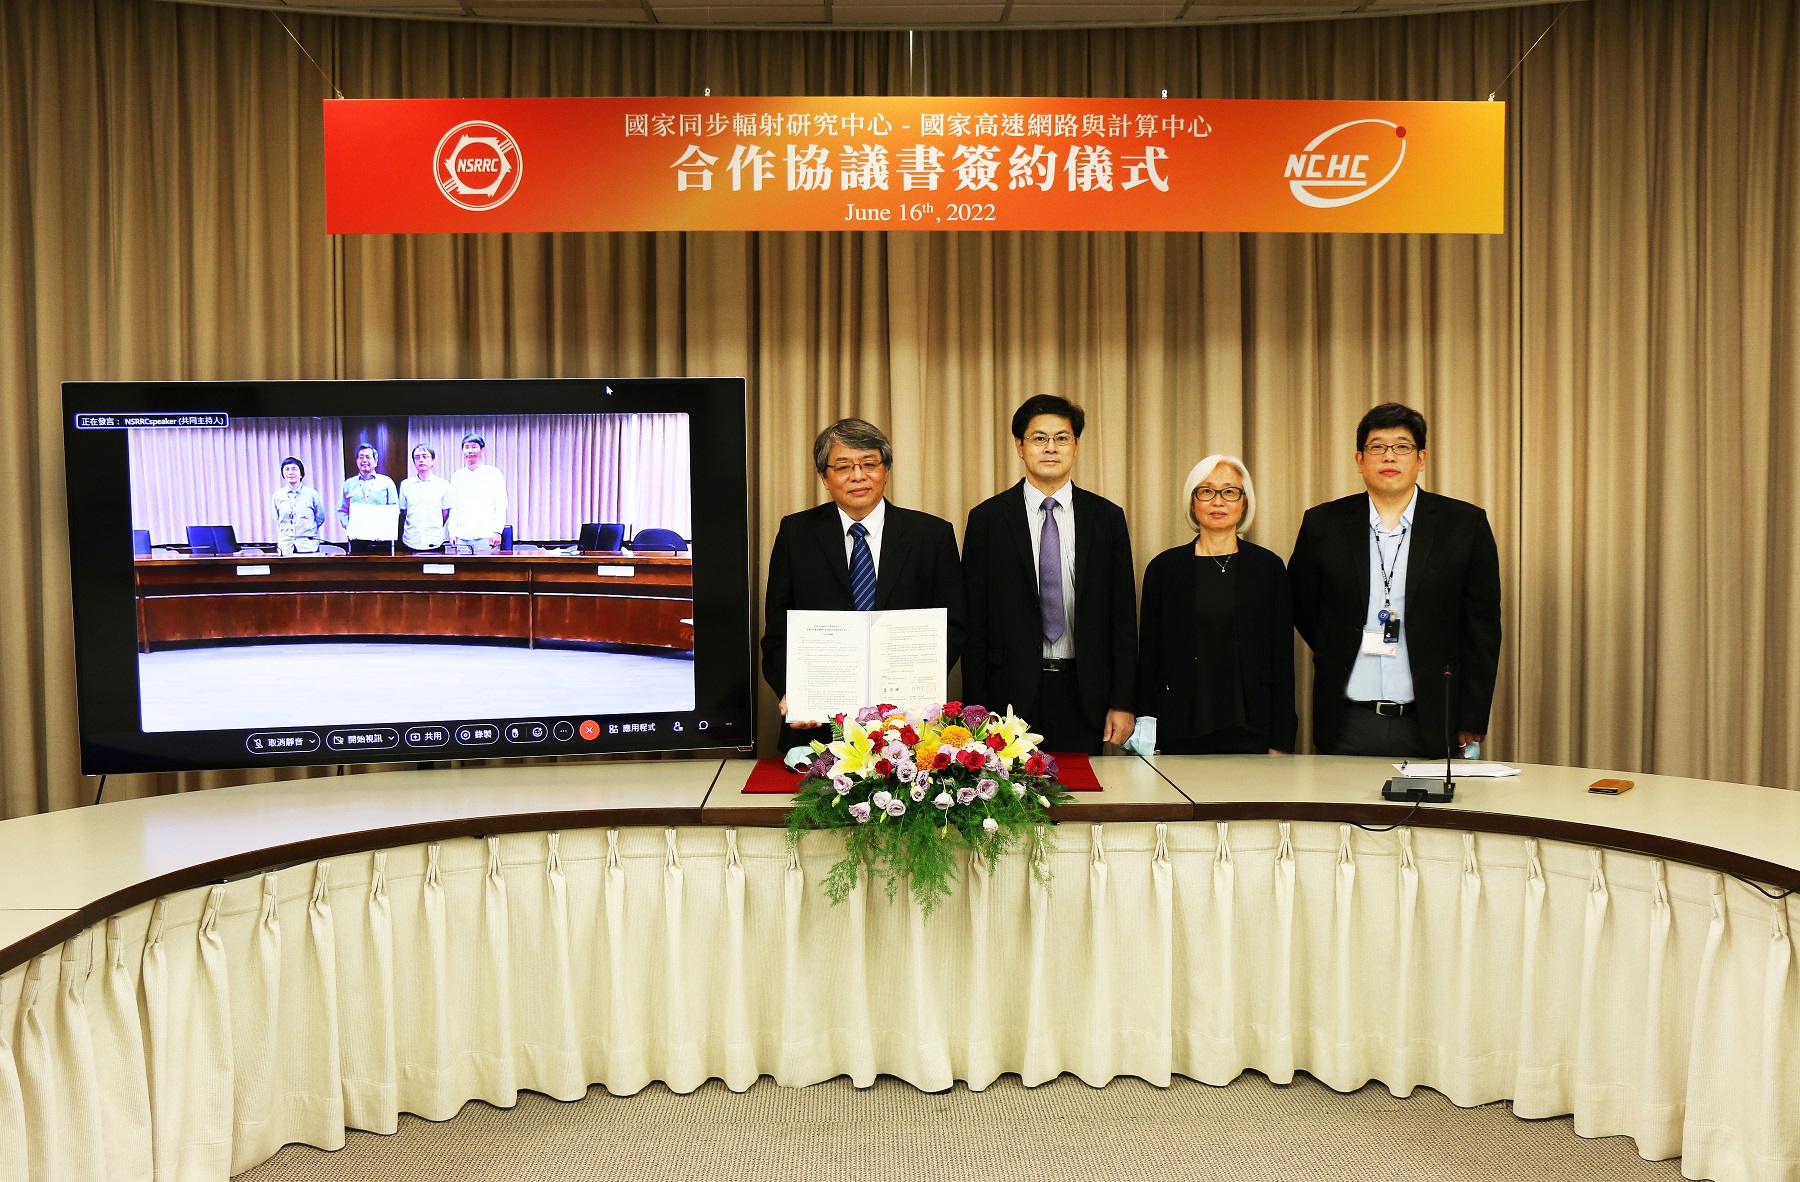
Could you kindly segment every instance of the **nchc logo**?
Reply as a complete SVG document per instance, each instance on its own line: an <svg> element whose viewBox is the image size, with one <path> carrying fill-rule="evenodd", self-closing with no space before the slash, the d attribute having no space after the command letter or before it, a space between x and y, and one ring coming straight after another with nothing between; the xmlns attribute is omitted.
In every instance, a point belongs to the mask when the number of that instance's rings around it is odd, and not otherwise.
<svg viewBox="0 0 1800 1182"><path fill-rule="evenodd" d="M522 175L522 157L515 141L502 127L485 121L468 121L451 128L441 139L435 154L434 169L437 185L448 200L463 209L479 211L497 208L516 192Z"/></svg>
<svg viewBox="0 0 1800 1182"><path fill-rule="evenodd" d="M1341 123L1316 136L1301 152L1288 155L1284 174L1294 198L1307 206L1324 209L1345 206L1367 198L1387 184L1399 170L1406 153L1405 128L1386 120L1370 118Z"/></svg>

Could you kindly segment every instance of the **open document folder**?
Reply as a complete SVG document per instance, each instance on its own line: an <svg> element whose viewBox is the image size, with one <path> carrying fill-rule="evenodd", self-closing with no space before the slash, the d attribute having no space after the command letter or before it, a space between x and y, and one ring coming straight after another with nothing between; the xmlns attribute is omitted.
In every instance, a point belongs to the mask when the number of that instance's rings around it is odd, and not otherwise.
<svg viewBox="0 0 1800 1182"><path fill-rule="evenodd" d="M789 719L822 720L884 702L917 714L945 701L947 672L947 613L943 608L859 612L789 610L786 693Z"/></svg>
<svg viewBox="0 0 1800 1182"><path fill-rule="evenodd" d="M1450 768L1456 778L1505 778L1521 775L1520 769L1499 763L1455 761ZM1408 761L1392 765L1405 777L1442 780L1446 777L1446 760L1424 762Z"/></svg>
<svg viewBox="0 0 1800 1182"><path fill-rule="evenodd" d="M347 536L353 540L392 542L398 537L400 509L398 505L382 505L362 503L352 503L348 508L349 520L346 529Z"/></svg>

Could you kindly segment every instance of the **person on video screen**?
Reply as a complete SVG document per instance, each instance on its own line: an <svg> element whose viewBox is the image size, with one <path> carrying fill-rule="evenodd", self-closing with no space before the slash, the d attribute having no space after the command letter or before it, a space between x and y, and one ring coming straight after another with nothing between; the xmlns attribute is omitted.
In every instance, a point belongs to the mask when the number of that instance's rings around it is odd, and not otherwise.
<svg viewBox="0 0 1800 1182"><path fill-rule="evenodd" d="M470 433L462 438L464 466L451 477L451 511L446 523L451 539L458 551L483 552L501 547L508 505L504 475L499 469L484 462L486 442L480 434Z"/></svg>
<svg viewBox="0 0 1800 1182"><path fill-rule="evenodd" d="M399 488L399 502L402 513L401 543L411 551L441 550L447 538L446 524L450 515L451 486L449 481L435 473L436 452L429 445L419 444L410 453L416 475L404 479Z"/></svg>
<svg viewBox="0 0 1800 1182"><path fill-rule="evenodd" d="M319 532L327 517L322 498L317 490L305 484L305 467L301 460L291 456L283 459L280 465L282 484L272 493L272 507L275 521L277 548L281 555L317 553L319 546Z"/></svg>
<svg viewBox="0 0 1800 1182"><path fill-rule="evenodd" d="M379 451L372 445L364 443L356 451L356 473L344 480L340 503L337 513L341 525L348 531L351 504L384 505L398 505L399 497L391 478L377 471L380 461ZM392 553L392 543L352 539L350 543L350 553Z"/></svg>

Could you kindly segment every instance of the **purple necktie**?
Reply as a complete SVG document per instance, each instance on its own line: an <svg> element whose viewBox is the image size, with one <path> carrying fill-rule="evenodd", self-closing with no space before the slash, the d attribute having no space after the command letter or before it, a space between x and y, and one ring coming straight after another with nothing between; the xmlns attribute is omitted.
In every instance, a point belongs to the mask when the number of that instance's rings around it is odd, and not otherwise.
<svg viewBox="0 0 1800 1182"><path fill-rule="evenodd" d="M1044 520L1040 536L1039 565L1041 617L1044 637L1051 642L1059 640L1065 632L1065 614L1061 562L1060 534L1055 515L1057 504L1054 498L1047 498L1043 504Z"/></svg>

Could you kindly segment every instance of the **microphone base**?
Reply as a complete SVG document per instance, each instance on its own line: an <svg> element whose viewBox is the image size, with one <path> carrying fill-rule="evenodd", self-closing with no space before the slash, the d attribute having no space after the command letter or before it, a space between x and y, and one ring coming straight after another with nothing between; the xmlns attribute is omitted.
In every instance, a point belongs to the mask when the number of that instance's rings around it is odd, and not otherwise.
<svg viewBox="0 0 1800 1182"><path fill-rule="evenodd" d="M1402 777L1388 779L1382 789L1382 797L1387 800L1408 803L1449 803L1453 801L1455 788L1454 780L1449 782Z"/></svg>

